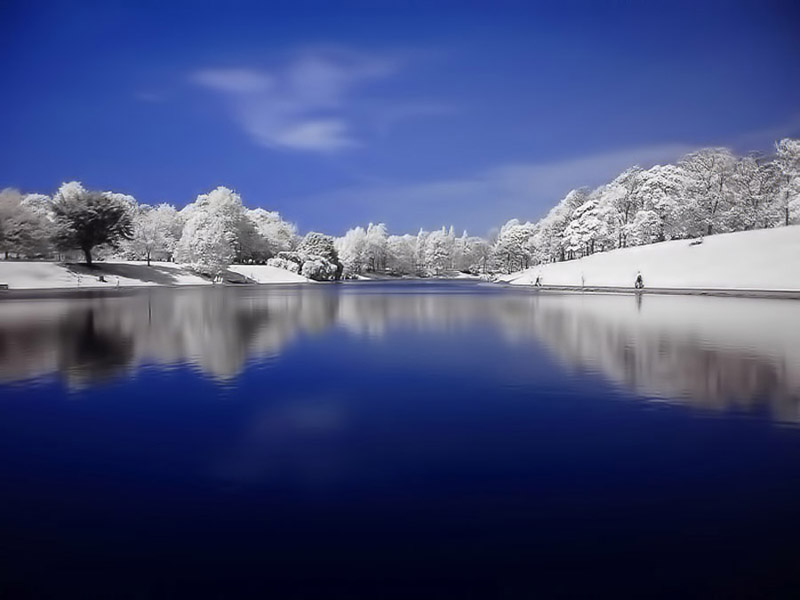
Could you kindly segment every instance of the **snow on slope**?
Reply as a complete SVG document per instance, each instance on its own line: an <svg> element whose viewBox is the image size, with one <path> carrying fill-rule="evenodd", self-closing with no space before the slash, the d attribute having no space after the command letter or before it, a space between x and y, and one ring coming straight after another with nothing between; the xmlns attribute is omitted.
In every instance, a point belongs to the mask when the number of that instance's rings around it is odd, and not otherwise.
<svg viewBox="0 0 800 600"><path fill-rule="evenodd" d="M692 240L678 240L599 253L577 260L541 265L513 274L501 276L499 280L517 285L531 285L539 275L544 286L582 286L596 286L633 287L637 271L641 271L646 287L651 288L730 289L755 290L800 290L800 225L779 228L722 234L706 237L701 244L692 245Z"/></svg>
<svg viewBox="0 0 800 600"><path fill-rule="evenodd" d="M101 262L96 263L96 269L89 269L83 265L48 262L24 261L0 261L0 283L9 285L9 289L38 289L115 288L119 280L119 287L172 285L207 285L209 281L173 263L163 262L152 262L150 267L143 263L130 261L125 261L109 263ZM104 275L105 283L98 280L100 275Z"/></svg>
<svg viewBox="0 0 800 600"><path fill-rule="evenodd" d="M241 275L257 283L305 283L311 281L305 277L287 270L265 265L231 265L228 270Z"/></svg>
<svg viewBox="0 0 800 600"><path fill-rule="evenodd" d="M158 286L211 285L211 281L196 274L190 270L174 263L153 261L150 266L138 261L96 262L96 269L89 269L83 265L30 261L0 261L0 284L7 284L10 289L61 289L102 288ZM236 265L231 267L230 271L249 277L260 283L299 283L308 281L305 277L280 269L263 265ZM105 282L98 281L100 274L104 276Z"/></svg>

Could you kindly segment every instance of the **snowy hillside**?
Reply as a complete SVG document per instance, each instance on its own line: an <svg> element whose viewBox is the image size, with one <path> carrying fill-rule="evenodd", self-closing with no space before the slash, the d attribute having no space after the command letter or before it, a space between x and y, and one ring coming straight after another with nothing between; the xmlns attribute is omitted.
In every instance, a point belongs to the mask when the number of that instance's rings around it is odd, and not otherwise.
<svg viewBox="0 0 800 600"><path fill-rule="evenodd" d="M232 265L228 267L228 271L239 274L256 283L305 283L311 281L305 277L287 270L267 265Z"/></svg>
<svg viewBox="0 0 800 600"><path fill-rule="evenodd" d="M499 277L501 281L517 285L532 285L540 275L543 286L597 286L632 287L639 270L647 288L693 288L759 290L800 290L800 225L708 236L700 244L691 244L696 240L678 240L599 253L577 260L541 265L516 273Z"/></svg>
<svg viewBox="0 0 800 600"><path fill-rule="evenodd" d="M0 284L8 285L9 289L62 289L160 286L211 285L211 281L198 275L190 270L174 263L152 261L150 267L141 262L128 261L114 262L98 262L95 269L88 270L84 265L49 262L25 261L0 261ZM280 269L263 265L234 265L229 268L230 279L235 278L234 273L245 277L257 283L301 283L309 281L305 277ZM99 281L101 275L106 281Z"/></svg>

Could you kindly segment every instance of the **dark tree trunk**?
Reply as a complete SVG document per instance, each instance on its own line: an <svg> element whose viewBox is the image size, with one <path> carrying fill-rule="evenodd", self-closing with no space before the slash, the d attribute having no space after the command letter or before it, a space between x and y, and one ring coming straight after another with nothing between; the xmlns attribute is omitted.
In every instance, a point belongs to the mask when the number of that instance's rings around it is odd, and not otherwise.
<svg viewBox="0 0 800 600"><path fill-rule="evenodd" d="M82 248L87 266L91 267L92 266L92 262L91 249L89 248Z"/></svg>
<svg viewBox="0 0 800 600"><path fill-rule="evenodd" d="M151 256L150 258L150 254L148 251L146 258L148 268L150 266Z"/></svg>
<svg viewBox="0 0 800 600"><path fill-rule="evenodd" d="M788 205L785 208L785 226L788 226L789 224L789 219L790 213Z"/></svg>

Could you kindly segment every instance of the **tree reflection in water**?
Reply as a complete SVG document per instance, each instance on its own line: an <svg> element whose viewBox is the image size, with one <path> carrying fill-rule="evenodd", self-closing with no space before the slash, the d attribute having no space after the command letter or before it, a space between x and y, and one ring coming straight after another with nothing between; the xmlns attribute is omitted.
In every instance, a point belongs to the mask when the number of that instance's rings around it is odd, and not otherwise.
<svg viewBox="0 0 800 600"><path fill-rule="evenodd" d="M669 296L558 295L457 283L427 284L364 284L263 288L153 289L119 295L3 300L0 306L0 382L31 381L58 374L74 386L81 386L122 374L141 365L192 365L208 376L231 382L250 363L276 356L301 333L332 335L339 329L368 338L383 338L395 330L446 334L456 328L489 327L511 344L540 343L570 369L599 374L640 396L686 402L705 409L767 410L778 421L797 422L800 399L800 332L792 325L800 322L800 303L791 301Z"/></svg>

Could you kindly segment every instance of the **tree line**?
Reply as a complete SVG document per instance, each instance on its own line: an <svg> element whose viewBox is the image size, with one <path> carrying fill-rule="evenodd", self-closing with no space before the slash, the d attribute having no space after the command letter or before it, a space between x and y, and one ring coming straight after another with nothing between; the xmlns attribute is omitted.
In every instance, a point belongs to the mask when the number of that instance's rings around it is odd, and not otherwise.
<svg viewBox="0 0 800 600"><path fill-rule="evenodd" d="M52 197L6 189L0 192L0 250L6 258L71 260L77 254L91 266L94 258L172 261L187 265L201 273L215 276L232 263L267 264L299 273L317 281L375 273L398 275L437 276L453 271L480 273L520 270L537 264L570 260L603 251L670 240L800 223L800 140L786 138L776 143L774 155L750 154L739 158L726 148L707 148L685 155L679 162L645 169L633 167L596 189L580 188L571 191L540 221L523 223L514 218L486 237L456 235L452 227L403 235L391 235L384 223L355 227L339 238L316 232L298 235L297 228L276 212L245 207L239 194L223 186L201 196L180 210L169 204L154 206L139 203L130 195L85 189L79 182L64 183Z"/></svg>

